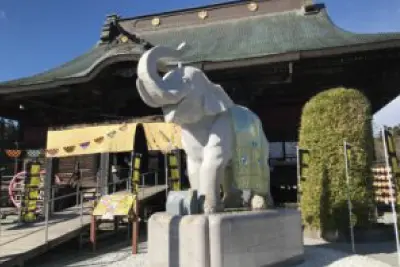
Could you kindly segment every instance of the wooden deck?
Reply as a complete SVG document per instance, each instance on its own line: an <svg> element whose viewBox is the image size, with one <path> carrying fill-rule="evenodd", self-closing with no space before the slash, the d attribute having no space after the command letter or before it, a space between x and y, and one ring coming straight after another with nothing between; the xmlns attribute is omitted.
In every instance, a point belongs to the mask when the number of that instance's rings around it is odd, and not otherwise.
<svg viewBox="0 0 400 267"><path fill-rule="evenodd" d="M72 239L80 235L82 227L89 225L91 217L91 211L89 203L84 205L84 216L80 216L81 211L80 207L76 207L70 208L61 212L57 212L52 215L48 225L48 243L46 244L45 239L44 222L40 222L26 225L20 225L10 222L2 221L0 233L0 267L4 267L23 266L24 262L34 257L39 255L56 246ZM139 192L139 200L144 200L153 196L166 190L166 185L153 186L141 188Z"/></svg>

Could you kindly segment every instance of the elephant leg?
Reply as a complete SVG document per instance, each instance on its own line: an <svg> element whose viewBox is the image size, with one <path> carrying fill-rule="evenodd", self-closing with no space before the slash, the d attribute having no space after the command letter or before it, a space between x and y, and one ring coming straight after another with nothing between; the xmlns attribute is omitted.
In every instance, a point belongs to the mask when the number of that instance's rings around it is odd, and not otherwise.
<svg viewBox="0 0 400 267"><path fill-rule="evenodd" d="M226 166L224 177L222 182L223 194L222 203L223 201L224 208L237 208L242 206L242 191L237 188L233 186L233 168L231 164L228 164L227 168Z"/></svg>
<svg viewBox="0 0 400 267"><path fill-rule="evenodd" d="M203 160L200 169L200 185L199 190L200 196L204 197L204 203L203 207L205 213L212 213L220 211L222 207L220 199L220 186L223 181L227 164L232 157L233 133L230 123L230 117L228 113L223 113L217 117L210 130L209 138L207 144L204 148L203 153Z"/></svg>
<svg viewBox="0 0 400 267"><path fill-rule="evenodd" d="M197 160L188 156L187 157L187 164L188 176L190 184L190 188L193 190L199 190L199 185L200 169L202 162L200 159Z"/></svg>
<svg viewBox="0 0 400 267"><path fill-rule="evenodd" d="M216 162L212 162L207 159L202 163L201 168L201 177L199 191L200 198L202 202L203 208L204 213L213 213L217 212L221 210L220 191L220 187L222 179L224 172L224 166L222 166Z"/></svg>

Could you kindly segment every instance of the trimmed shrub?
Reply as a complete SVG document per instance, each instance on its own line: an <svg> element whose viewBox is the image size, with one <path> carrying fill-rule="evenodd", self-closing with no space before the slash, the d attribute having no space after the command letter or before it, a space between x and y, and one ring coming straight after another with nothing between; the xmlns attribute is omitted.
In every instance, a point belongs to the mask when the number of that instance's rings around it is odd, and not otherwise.
<svg viewBox="0 0 400 267"><path fill-rule="evenodd" d="M352 146L350 160L350 194L353 210L353 217L356 227L366 227L375 219L372 217L374 205L371 168L373 159L373 148L372 117L370 104L367 98L358 90L343 88L335 88L320 93L307 102L302 111L301 124L299 136L299 147L310 150L310 158L309 167L305 172L306 177L301 183L301 206L303 222L307 229L319 230L323 233L329 231L337 231L348 234L349 224L349 214L347 200L347 190L343 142L345 140Z"/></svg>

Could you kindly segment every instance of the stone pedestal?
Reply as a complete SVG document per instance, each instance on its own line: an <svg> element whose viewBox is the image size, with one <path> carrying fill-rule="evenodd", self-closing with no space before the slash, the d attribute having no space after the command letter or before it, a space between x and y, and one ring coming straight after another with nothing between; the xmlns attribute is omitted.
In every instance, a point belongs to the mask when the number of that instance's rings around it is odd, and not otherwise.
<svg viewBox="0 0 400 267"><path fill-rule="evenodd" d="M299 263L303 260L303 254L304 252L300 212L296 210L276 210L253 212L244 212L209 215L210 267L243 267L288 266Z"/></svg>
<svg viewBox="0 0 400 267"><path fill-rule="evenodd" d="M296 210L282 209L276 210L248 212L222 213L210 215L197 215L173 216L166 213L156 213L150 218L148 226L148 247L149 267L242 267L287 266L301 262L303 258L303 243L300 212Z"/></svg>
<svg viewBox="0 0 400 267"><path fill-rule="evenodd" d="M209 266L208 220L207 216L201 215L187 215L183 216L175 215L170 215L166 213L155 213L150 218L148 222L148 251L149 267L181 267L185 266L192 267L204 267Z"/></svg>

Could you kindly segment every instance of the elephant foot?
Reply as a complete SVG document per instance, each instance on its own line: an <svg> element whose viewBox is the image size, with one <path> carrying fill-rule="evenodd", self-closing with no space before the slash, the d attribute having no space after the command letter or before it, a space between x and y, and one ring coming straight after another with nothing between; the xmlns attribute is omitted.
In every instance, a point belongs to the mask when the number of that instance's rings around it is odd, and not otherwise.
<svg viewBox="0 0 400 267"><path fill-rule="evenodd" d="M251 203L251 209L254 210L262 210L267 208L267 203L264 197L258 195L254 195L252 198Z"/></svg>
<svg viewBox="0 0 400 267"><path fill-rule="evenodd" d="M210 214L222 212L224 211L224 205L222 203L216 204L218 205L208 203L204 203L203 208L203 213L206 214Z"/></svg>

